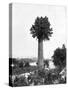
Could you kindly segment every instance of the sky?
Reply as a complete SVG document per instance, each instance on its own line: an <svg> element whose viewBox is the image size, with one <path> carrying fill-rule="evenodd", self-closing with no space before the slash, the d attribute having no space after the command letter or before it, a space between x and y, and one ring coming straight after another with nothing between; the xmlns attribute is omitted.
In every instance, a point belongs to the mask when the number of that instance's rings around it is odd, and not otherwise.
<svg viewBox="0 0 68 90"><path fill-rule="evenodd" d="M45 41L43 43L43 55L45 59L50 58L51 58L51 57L53 54L55 49L59 47L62 47L63 44L67 45L66 44L66 8L62 6L43 5L33 4L25 4L16 3L12 4L12 57L17 58L30 58L37 57L38 55L38 42L36 38L33 38L31 34L30 33L30 29L32 25L32 23L33 25L37 16L42 17L40 16L44 17L47 16L50 22L51 26L53 29L53 33L51 38L49 39L51 40Z"/></svg>

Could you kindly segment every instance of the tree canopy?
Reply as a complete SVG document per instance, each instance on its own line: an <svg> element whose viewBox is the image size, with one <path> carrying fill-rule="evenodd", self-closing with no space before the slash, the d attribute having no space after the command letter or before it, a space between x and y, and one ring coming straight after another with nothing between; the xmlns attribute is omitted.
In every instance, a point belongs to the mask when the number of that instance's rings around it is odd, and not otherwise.
<svg viewBox="0 0 68 90"><path fill-rule="evenodd" d="M63 48L58 48L54 51L54 55L52 56L54 64L57 66L64 67L66 66L66 49L64 44L62 47Z"/></svg>
<svg viewBox="0 0 68 90"><path fill-rule="evenodd" d="M33 38L35 38L35 37L39 40L49 40L51 38L48 38L52 36L50 35L54 32L52 32L52 28L50 27L50 23L47 16L43 17L37 17L35 20L35 21L30 30Z"/></svg>

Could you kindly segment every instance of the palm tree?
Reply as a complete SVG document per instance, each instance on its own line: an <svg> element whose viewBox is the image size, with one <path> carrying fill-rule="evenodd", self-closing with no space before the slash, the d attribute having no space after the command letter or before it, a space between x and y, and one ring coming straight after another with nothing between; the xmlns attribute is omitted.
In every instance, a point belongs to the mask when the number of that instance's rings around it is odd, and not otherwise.
<svg viewBox="0 0 68 90"><path fill-rule="evenodd" d="M50 23L47 16L43 17L37 17L35 21L30 30L33 38L35 38L36 37L38 41L38 67L42 67L42 69L44 65L42 64L44 64L43 61L43 40L46 41L44 40L49 40L51 38L48 38L52 36L50 35L54 32L52 32L52 28L50 27Z"/></svg>

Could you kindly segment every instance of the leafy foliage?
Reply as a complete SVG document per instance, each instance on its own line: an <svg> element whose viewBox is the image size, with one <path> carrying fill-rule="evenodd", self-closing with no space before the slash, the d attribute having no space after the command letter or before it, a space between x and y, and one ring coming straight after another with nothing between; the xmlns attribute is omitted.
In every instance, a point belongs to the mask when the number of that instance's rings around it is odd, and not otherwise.
<svg viewBox="0 0 68 90"><path fill-rule="evenodd" d="M19 67L22 68L24 67L24 63L23 62L19 62Z"/></svg>
<svg viewBox="0 0 68 90"><path fill-rule="evenodd" d="M16 79L14 81L14 86L27 86L28 84L28 83L25 77L19 77L21 78L16 77Z"/></svg>
<svg viewBox="0 0 68 90"><path fill-rule="evenodd" d="M10 80L11 84L15 87L18 86L25 86L38 85L42 85L57 84L61 84L66 83L66 75L62 75L65 74L61 72L65 71L66 74L66 70L64 70L60 72L59 69L60 68L51 69L47 70L44 68L42 69L35 66L28 66L28 65L27 63L25 67L25 64L23 67L20 65L18 65L22 63L20 62L16 62L17 66L16 65L16 70L14 67L12 74L11 76L10 74ZM65 46L64 46L60 49L65 49ZM15 76L15 79L12 79L12 76ZM29 73L26 77L26 74L25 73ZM63 74L60 74L61 73ZM25 75L22 75L23 74Z"/></svg>
<svg viewBox="0 0 68 90"><path fill-rule="evenodd" d="M45 60L44 61L44 66L47 66L48 69L49 66L49 61Z"/></svg>
<svg viewBox="0 0 68 90"><path fill-rule="evenodd" d="M35 37L40 40L49 40L49 38L53 32L52 33L52 28L50 28L50 23L47 16L43 17L45 18L41 17L37 17L35 21L34 26L33 24L30 30L33 38L35 38Z"/></svg>
<svg viewBox="0 0 68 90"><path fill-rule="evenodd" d="M53 57L53 61L55 65L61 67L65 67L66 65L66 49L64 44L62 48L58 48L54 51L54 55L51 57Z"/></svg>
<svg viewBox="0 0 68 90"><path fill-rule="evenodd" d="M25 66L25 67L29 67L30 66L28 61L27 63L26 61Z"/></svg>
<svg viewBox="0 0 68 90"><path fill-rule="evenodd" d="M30 73L30 76L29 74L27 79L25 76L17 77L19 76L17 76L14 81L13 86L25 86L38 85L44 85L55 84L59 84L66 83L66 76L63 80L62 77L56 69L47 71L45 69L41 70L43 69L39 70L35 71L37 72L34 71L34 73Z"/></svg>

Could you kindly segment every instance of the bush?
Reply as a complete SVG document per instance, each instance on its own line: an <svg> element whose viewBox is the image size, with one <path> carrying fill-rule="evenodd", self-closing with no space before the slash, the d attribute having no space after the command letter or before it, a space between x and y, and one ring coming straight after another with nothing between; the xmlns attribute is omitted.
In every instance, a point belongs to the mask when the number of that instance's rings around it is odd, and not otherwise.
<svg viewBox="0 0 68 90"><path fill-rule="evenodd" d="M27 86L28 84L28 82L25 77L19 77L21 78L16 77L15 81L14 79L14 84L15 88L17 86Z"/></svg>
<svg viewBox="0 0 68 90"><path fill-rule="evenodd" d="M63 48L58 48L54 51L54 55L52 56L54 64L56 65L54 66L59 66L62 70L66 65L66 49L64 44L62 47Z"/></svg>

